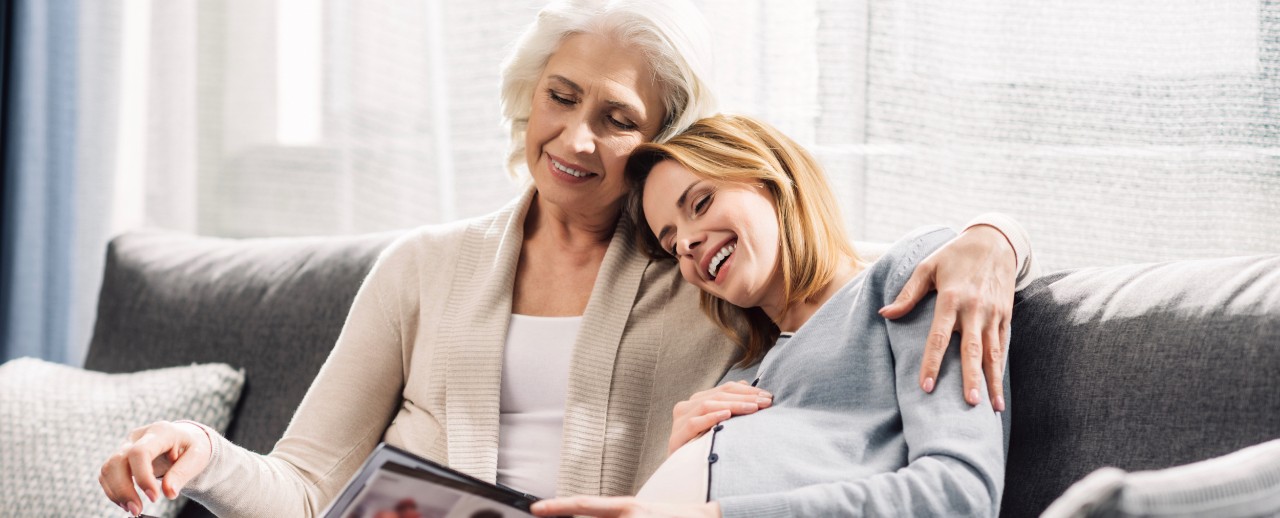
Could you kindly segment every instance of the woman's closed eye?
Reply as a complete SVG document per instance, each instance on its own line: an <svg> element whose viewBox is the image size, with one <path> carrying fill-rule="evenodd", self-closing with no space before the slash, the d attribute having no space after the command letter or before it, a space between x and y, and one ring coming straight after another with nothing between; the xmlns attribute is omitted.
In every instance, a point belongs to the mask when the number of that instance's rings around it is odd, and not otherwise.
<svg viewBox="0 0 1280 518"><path fill-rule="evenodd" d="M552 89L548 89L547 92L549 98L560 105L569 106L575 105L577 101L569 96L560 93Z"/></svg>
<svg viewBox="0 0 1280 518"><path fill-rule="evenodd" d="M705 211L710 204L713 196L712 192L704 195L694 202L693 211L694 215L699 215L705 212Z"/></svg>
<svg viewBox="0 0 1280 518"><path fill-rule="evenodd" d="M608 121L614 126L620 130L629 131L637 129L638 125L635 124L624 119L619 119L612 116L607 116Z"/></svg>

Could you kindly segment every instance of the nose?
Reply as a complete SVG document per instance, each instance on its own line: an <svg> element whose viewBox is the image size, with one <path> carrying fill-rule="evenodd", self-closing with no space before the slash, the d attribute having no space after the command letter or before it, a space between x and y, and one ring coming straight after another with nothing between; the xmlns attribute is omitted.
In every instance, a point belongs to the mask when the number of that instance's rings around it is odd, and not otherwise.
<svg viewBox="0 0 1280 518"><path fill-rule="evenodd" d="M591 125L591 121L585 116L579 116L569 122L562 135L568 145L568 149L575 154L588 155L594 153L595 143L595 133Z"/></svg>
<svg viewBox="0 0 1280 518"><path fill-rule="evenodd" d="M676 237L676 250L678 256L692 255L705 241L705 236L700 233L690 233Z"/></svg>

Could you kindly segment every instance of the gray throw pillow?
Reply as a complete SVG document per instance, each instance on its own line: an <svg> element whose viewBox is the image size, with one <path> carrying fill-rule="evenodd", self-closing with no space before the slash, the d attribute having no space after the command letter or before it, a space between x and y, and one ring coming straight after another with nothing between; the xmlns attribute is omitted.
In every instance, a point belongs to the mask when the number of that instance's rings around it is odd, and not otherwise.
<svg viewBox="0 0 1280 518"><path fill-rule="evenodd" d="M0 365L0 467L0 516L124 516L121 510L105 496L97 481L102 463L118 449L130 430L156 421L188 419L206 424L220 431L225 430L244 383L244 373L223 364L190 365L125 374L105 374L24 357ZM184 500L147 502L144 496L144 513L160 517L173 517L180 508Z"/></svg>
<svg viewBox="0 0 1280 518"><path fill-rule="evenodd" d="M1223 456L1195 463L1159 470L1128 473L1113 467L1099 469L1073 485L1045 511L1041 518L1126 517L1178 517L1211 516L1225 518L1280 516L1280 438Z"/></svg>

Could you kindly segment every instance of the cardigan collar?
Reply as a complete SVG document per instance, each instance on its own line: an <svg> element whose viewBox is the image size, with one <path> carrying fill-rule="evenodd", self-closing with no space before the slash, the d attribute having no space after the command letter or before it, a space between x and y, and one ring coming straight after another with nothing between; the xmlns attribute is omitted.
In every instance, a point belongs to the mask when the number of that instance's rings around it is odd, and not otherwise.
<svg viewBox="0 0 1280 518"><path fill-rule="evenodd" d="M511 312L515 274L522 244L525 217L536 192L531 184L522 195L491 217L478 219L467 228L460 252L458 270L449 293L449 305L440 325L446 353L446 425L448 433L448 462L454 468L490 482L496 481L501 373L506 334ZM606 422L617 350L649 259L633 248L630 223L623 215L615 229L587 305L571 359L564 427L560 487L563 492L599 495ZM644 420L643 415L628 419Z"/></svg>

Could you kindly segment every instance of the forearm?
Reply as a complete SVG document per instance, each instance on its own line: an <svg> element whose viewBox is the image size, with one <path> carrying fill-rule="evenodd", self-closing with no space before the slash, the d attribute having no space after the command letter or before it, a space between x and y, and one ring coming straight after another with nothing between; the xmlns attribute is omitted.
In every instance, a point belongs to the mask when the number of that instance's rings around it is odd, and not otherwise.
<svg viewBox="0 0 1280 518"><path fill-rule="evenodd" d="M219 516L318 516L377 444L399 406L403 382L403 351L398 329L384 301L383 289L398 276L378 265L374 269L356 296L339 340L307 392L284 435L269 455L261 455L235 445L215 432L206 428L213 445L209 466L188 484L182 493L205 506Z"/></svg>
<svg viewBox="0 0 1280 518"><path fill-rule="evenodd" d="M183 490L182 494L201 504L215 515L225 517L280 516L317 516L332 497L308 481L306 476L281 459L260 455L233 444L219 435L211 434L215 447L209 466Z"/></svg>
<svg viewBox="0 0 1280 518"><path fill-rule="evenodd" d="M919 457L906 468L856 481L844 481L809 486L782 493L747 495L718 499L724 518L739 517L878 516L888 517L917 516L995 516L995 508L979 472L963 462L945 455Z"/></svg>

